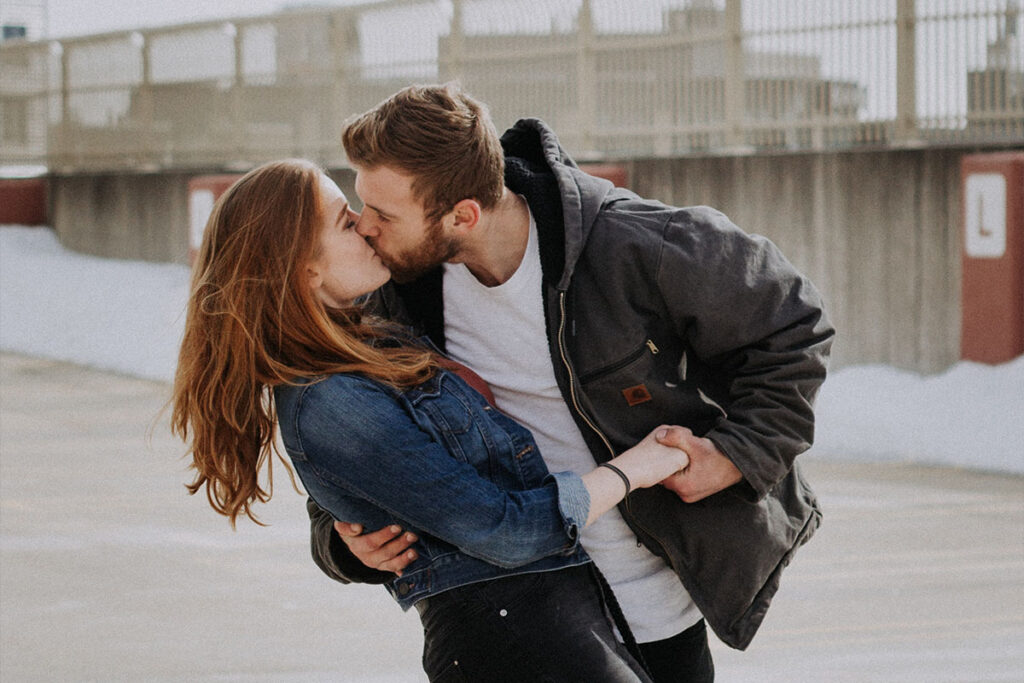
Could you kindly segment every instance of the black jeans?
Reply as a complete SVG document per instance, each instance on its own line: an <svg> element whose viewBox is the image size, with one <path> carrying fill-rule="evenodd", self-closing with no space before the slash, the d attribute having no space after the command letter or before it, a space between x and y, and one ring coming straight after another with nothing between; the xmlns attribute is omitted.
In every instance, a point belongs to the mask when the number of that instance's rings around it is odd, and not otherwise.
<svg viewBox="0 0 1024 683"><path fill-rule="evenodd" d="M714 679L714 667L709 647L705 623L703 619L694 626L668 639L637 644L655 683L712 683Z"/></svg>
<svg viewBox="0 0 1024 683"><path fill-rule="evenodd" d="M650 679L614 635L598 583L589 564L555 571L506 577L450 590L416 603L424 629L423 668L432 682L462 681L523 683L527 682L574 683L650 683Z"/></svg>

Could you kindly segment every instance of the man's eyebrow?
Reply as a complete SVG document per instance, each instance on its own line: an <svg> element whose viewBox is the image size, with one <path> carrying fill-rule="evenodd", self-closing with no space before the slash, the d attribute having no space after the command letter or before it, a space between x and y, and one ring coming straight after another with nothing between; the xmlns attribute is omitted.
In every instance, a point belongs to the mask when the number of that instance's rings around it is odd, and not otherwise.
<svg viewBox="0 0 1024 683"><path fill-rule="evenodd" d="M392 218L393 216L389 213L381 209L374 205L364 202L364 208L369 208L379 215L386 218Z"/></svg>

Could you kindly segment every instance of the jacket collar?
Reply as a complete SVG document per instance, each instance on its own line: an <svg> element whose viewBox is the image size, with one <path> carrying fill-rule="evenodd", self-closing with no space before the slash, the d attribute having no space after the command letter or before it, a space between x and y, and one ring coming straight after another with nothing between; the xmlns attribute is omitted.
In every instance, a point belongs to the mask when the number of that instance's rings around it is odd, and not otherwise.
<svg viewBox="0 0 1024 683"><path fill-rule="evenodd" d="M542 267L545 281L563 291L567 289L577 262L605 198L613 186L611 182L584 174L560 144L554 132L541 119L529 118L520 120L501 137L506 165L505 182L509 189L525 196L538 226Z"/></svg>

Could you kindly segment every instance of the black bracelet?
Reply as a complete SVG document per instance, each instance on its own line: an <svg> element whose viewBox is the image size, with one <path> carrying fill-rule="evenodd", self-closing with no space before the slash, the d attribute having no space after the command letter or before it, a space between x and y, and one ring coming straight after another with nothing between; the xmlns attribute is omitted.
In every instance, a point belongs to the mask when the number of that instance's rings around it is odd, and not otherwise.
<svg viewBox="0 0 1024 683"><path fill-rule="evenodd" d="M625 485L626 492L624 497L628 496L631 490L631 485L629 480L625 473L624 473L617 467L607 462L599 463L599 467L604 467L609 469L620 477Z"/></svg>

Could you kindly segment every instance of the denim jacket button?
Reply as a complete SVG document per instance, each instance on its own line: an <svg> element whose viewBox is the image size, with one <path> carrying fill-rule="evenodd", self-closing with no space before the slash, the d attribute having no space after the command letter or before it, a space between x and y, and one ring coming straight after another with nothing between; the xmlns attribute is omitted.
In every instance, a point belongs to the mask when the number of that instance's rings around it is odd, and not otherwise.
<svg viewBox="0 0 1024 683"><path fill-rule="evenodd" d="M398 585L398 591L399 595L404 596L408 594L412 589L412 584L407 582L403 582Z"/></svg>

